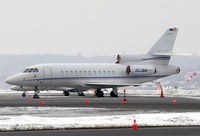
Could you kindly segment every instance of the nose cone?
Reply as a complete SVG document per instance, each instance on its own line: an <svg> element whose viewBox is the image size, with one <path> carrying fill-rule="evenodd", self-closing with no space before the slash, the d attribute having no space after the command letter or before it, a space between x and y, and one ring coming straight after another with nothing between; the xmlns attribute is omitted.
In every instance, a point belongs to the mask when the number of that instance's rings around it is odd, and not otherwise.
<svg viewBox="0 0 200 136"><path fill-rule="evenodd" d="M12 76L5 80L5 81L7 84L16 85L21 85L22 83L21 77L18 73L17 75Z"/></svg>
<svg viewBox="0 0 200 136"><path fill-rule="evenodd" d="M17 81L17 80L18 79L13 76L10 77L4 81L8 84L16 85Z"/></svg>

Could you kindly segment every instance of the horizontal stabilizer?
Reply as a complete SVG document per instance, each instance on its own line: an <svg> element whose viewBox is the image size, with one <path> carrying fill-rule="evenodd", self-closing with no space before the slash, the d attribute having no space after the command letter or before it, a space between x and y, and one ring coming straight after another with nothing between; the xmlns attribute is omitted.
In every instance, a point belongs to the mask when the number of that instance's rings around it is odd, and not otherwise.
<svg viewBox="0 0 200 136"><path fill-rule="evenodd" d="M161 52L155 53L157 52L153 53L152 54L152 55L157 56L190 56L193 54L185 53L181 53L167 52Z"/></svg>

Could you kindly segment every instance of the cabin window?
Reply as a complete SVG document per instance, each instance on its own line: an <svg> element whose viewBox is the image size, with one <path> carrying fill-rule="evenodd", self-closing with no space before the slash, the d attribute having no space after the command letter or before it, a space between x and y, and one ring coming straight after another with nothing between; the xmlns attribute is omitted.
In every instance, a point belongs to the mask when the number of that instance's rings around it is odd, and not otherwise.
<svg viewBox="0 0 200 136"><path fill-rule="evenodd" d="M38 69L36 68L34 68L33 72L38 72Z"/></svg>
<svg viewBox="0 0 200 136"><path fill-rule="evenodd" d="M103 71L104 76L106 73L106 71Z"/></svg>
<svg viewBox="0 0 200 136"><path fill-rule="evenodd" d="M101 71L98 71L98 74L101 75Z"/></svg>
<svg viewBox="0 0 200 136"><path fill-rule="evenodd" d="M76 76L77 75L77 71L75 71Z"/></svg>
<svg viewBox="0 0 200 136"><path fill-rule="evenodd" d="M33 68L30 68L32 69L29 69L28 73L29 71L29 73L33 71Z"/></svg>
<svg viewBox="0 0 200 136"><path fill-rule="evenodd" d="M73 75L73 71L70 71L71 75Z"/></svg>
<svg viewBox="0 0 200 136"><path fill-rule="evenodd" d="M115 71L112 71L113 76L115 73Z"/></svg>
<svg viewBox="0 0 200 136"><path fill-rule="evenodd" d="M87 71L84 71L85 76L87 73Z"/></svg>
<svg viewBox="0 0 200 136"><path fill-rule="evenodd" d="M61 71L61 74L64 74L64 71Z"/></svg>
<svg viewBox="0 0 200 136"><path fill-rule="evenodd" d="M68 71L65 71L65 74L68 75Z"/></svg>
<svg viewBox="0 0 200 136"><path fill-rule="evenodd" d="M110 71L106 71L108 72L106 73L110 75Z"/></svg>
<svg viewBox="0 0 200 136"><path fill-rule="evenodd" d="M88 71L88 74L91 75L91 71Z"/></svg>
<svg viewBox="0 0 200 136"><path fill-rule="evenodd" d="M96 75L96 71L93 71L93 74Z"/></svg>
<svg viewBox="0 0 200 136"><path fill-rule="evenodd" d="M80 76L82 73L82 71L79 71Z"/></svg>

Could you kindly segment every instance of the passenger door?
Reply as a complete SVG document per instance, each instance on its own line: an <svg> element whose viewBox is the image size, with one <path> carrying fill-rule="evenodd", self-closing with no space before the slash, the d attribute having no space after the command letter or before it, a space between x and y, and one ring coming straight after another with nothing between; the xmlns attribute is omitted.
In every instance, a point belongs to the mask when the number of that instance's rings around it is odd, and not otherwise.
<svg viewBox="0 0 200 136"><path fill-rule="evenodd" d="M52 85L52 71L51 67L44 67L43 70L43 82L42 80L43 85L47 86L48 87Z"/></svg>

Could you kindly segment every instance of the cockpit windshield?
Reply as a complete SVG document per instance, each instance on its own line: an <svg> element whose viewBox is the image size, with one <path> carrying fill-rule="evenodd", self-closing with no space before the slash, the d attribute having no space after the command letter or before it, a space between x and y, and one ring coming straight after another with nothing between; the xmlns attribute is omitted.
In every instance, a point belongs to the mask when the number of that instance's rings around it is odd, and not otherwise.
<svg viewBox="0 0 200 136"><path fill-rule="evenodd" d="M29 73L33 71L33 68L30 68L28 72L29 72Z"/></svg>
<svg viewBox="0 0 200 136"><path fill-rule="evenodd" d="M38 72L38 69L36 68L34 68L33 72Z"/></svg>
<svg viewBox="0 0 200 136"><path fill-rule="evenodd" d="M23 73L28 73L35 72L39 72L38 68L28 68L26 69L25 69Z"/></svg>
<svg viewBox="0 0 200 136"><path fill-rule="evenodd" d="M29 68L25 69L23 73L27 73L29 70Z"/></svg>

